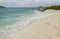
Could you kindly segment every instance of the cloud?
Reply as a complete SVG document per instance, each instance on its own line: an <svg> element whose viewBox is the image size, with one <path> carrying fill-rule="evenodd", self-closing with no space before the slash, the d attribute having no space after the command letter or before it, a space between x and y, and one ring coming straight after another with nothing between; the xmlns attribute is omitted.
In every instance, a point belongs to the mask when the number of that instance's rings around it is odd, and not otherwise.
<svg viewBox="0 0 60 39"><path fill-rule="evenodd" d="M32 7L37 6L41 6L54 5L60 5L60 0L0 0L0 5L11 7L27 7L34 6Z"/></svg>

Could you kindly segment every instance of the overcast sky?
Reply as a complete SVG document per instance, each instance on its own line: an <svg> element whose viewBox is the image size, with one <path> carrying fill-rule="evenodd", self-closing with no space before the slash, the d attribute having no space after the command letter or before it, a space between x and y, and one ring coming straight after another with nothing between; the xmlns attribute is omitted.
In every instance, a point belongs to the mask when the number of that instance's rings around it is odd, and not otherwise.
<svg viewBox="0 0 60 39"><path fill-rule="evenodd" d="M0 0L0 5L10 7L31 7L42 6L55 5L60 5L60 0Z"/></svg>

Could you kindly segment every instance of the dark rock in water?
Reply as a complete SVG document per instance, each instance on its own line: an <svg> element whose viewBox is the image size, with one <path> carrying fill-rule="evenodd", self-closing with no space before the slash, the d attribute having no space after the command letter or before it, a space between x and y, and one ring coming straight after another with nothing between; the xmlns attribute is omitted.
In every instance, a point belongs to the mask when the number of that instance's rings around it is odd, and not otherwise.
<svg viewBox="0 0 60 39"><path fill-rule="evenodd" d="M5 8L7 7L1 6L0 7L1 8Z"/></svg>
<svg viewBox="0 0 60 39"><path fill-rule="evenodd" d="M45 11L45 7L40 6L40 7L37 8L37 10L41 11Z"/></svg>

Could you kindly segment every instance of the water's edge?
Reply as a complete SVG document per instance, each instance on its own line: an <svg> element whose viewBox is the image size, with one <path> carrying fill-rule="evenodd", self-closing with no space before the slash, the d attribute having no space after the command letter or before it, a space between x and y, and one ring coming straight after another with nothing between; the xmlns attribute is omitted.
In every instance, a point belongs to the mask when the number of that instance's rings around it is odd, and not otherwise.
<svg viewBox="0 0 60 39"><path fill-rule="evenodd" d="M23 26L19 25L21 22L17 22L16 24L11 25L12 27L7 27L7 29L3 30L2 35L3 36L2 39L4 37L5 39L8 35L16 33L18 31L20 31L29 26L27 26L27 25L36 20L42 18L52 15L56 14L57 13L52 14L48 13L46 14L39 14L34 17L31 18L22 22L23 24ZM8 29L10 28L10 30ZM33 19L32 20L32 18L33 18Z"/></svg>

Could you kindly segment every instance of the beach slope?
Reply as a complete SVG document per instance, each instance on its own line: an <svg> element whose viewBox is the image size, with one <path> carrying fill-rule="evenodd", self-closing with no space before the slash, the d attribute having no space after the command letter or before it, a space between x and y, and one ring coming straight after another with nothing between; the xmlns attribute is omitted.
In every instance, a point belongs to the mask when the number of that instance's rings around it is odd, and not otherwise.
<svg viewBox="0 0 60 39"><path fill-rule="evenodd" d="M28 26L28 27L21 31L16 33L16 34L8 36L6 39L60 39L60 13L56 12L58 13L53 15L40 19L37 19L37 20L33 22L26 26Z"/></svg>

